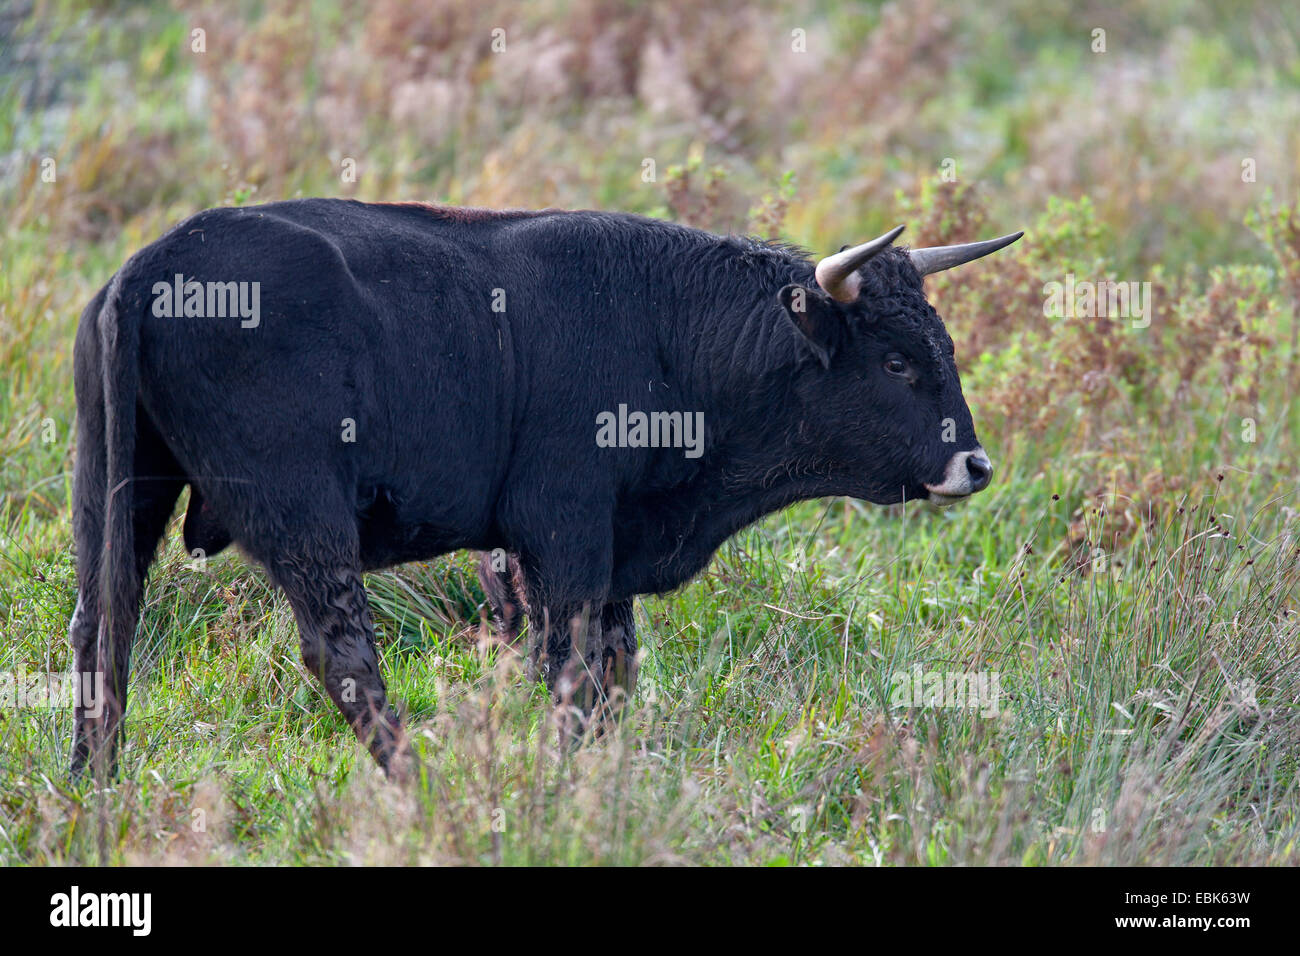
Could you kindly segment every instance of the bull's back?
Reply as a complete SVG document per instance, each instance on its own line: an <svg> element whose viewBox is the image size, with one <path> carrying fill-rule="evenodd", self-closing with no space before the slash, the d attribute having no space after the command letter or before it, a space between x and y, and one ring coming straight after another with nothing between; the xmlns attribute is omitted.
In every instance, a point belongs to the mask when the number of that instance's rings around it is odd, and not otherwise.
<svg viewBox="0 0 1300 956"><path fill-rule="evenodd" d="M216 209L195 216L131 260L125 304L141 317L141 403L182 466L201 483L206 479L300 484L306 476L325 475L355 493L357 513L393 542L410 541L379 564L475 544L489 529L492 493L501 476L509 415L501 336L490 311L474 302L473 257L447 239L360 204L311 201L242 209ZM199 308L187 308L196 289L204 294Z"/></svg>

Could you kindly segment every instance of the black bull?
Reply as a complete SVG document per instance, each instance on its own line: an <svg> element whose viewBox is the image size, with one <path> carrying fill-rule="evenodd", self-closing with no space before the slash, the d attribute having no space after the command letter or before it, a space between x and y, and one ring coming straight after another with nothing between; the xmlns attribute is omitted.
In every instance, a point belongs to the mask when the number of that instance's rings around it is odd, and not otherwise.
<svg viewBox="0 0 1300 956"><path fill-rule="evenodd" d="M712 234L635 216L586 212L495 212L330 200L306 200L203 211L133 256L83 311L75 347L78 444L73 513L80 591L70 631L77 673L104 674L103 707L78 706L73 768L113 766L145 576L181 490L190 487L185 546L208 556L235 541L285 591L299 627L303 660L384 769L409 753L379 672L362 571L468 548L511 555L510 568L485 566L485 583L501 626L512 637L525 608L532 622L533 661L554 692L593 705L632 685L636 647L631 599L673 589L700 571L723 540L761 516L799 500L842 494L881 503L929 498L942 504L981 489L990 478L957 377L950 337L922 292L922 274L987 253L980 244L908 253L889 245L897 232L816 264L791 246Z"/></svg>

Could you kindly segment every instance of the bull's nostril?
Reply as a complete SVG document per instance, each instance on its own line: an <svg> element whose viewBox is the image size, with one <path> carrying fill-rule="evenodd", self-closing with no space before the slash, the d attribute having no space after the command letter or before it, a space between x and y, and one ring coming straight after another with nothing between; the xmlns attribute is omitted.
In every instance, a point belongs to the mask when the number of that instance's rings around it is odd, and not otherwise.
<svg viewBox="0 0 1300 956"><path fill-rule="evenodd" d="M966 465L971 481L972 492L980 491L988 485L991 479L992 469L991 463L987 457L981 454L976 453L968 456L966 460Z"/></svg>

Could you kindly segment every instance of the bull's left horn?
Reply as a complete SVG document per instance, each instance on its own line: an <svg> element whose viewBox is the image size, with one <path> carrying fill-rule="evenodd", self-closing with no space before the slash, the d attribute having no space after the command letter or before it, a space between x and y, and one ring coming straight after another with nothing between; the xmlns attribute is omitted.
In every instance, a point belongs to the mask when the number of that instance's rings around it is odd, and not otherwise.
<svg viewBox="0 0 1300 956"><path fill-rule="evenodd" d="M1015 233L994 239L970 243L910 250L909 255L913 265L921 276L931 274L964 264L995 252L1016 241L1024 235L1023 230Z"/></svg>
<svg viewBox="0 0 1300 956"><path fill-rule="evenodd" d="M857 270L875 255L890 245L905 227L900 225L889 232L866 243L847 249L818 261L815 272L816 280L821 289L837 301L852 302L857 299L861 283Z"/></svg>

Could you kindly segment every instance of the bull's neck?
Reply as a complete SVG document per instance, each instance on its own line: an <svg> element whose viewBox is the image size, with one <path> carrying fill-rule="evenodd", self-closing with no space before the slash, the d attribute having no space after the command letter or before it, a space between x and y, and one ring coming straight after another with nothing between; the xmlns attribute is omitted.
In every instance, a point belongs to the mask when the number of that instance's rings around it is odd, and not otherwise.
<svg viewBox="0 0 1300 956"><path fill-rule="evenodd" d="M755 393L788 383L801 356L797 333L778 302L779 289L791 283L812 284L813 265L781 250L766 250L762 256L745 255L727 240L717 239L713 249L691 252L671 273L676 280L675 301L692 304L667 316L669 332L677 346L677 361L686 378L698 389L698 398L712 406L715 414L751 409ZM700 259L712 258L717 275L702 288L698 276Z"/></svg>
<svg viewBox="0 0 1300 956"><path fill-rule="evenodd" d="M813 264L784 253L755 262L741 260L725 271L710 308L683 314L683 362L695 390L694 398L705 413L707 436L703 455L689 485L707 505L697 518L704 541L715 539L712 548L740 528L795 501L828 494L810 450L800 438L802 413L795 387L798 363L807 361L795 330L778 301L778 290L791 282L812 285Z"/></svg>
<svg viewBox="0 0 1300 956"><path fill-rule="evenodd" d="M795 501L829 494L824 462L816 461L801 434L802 412L795 387L798 363L804 359L797 333L778 302L778 291L788 283L812 284L812 264L774 249L748 255L734 243L718 240L716 246L690 250L690 255L659 262L651 281L663 282L656 297L687 306L668 309L658 316L659 346L670 376L682 386L683 411L704 413L705 437L702 457L660 456L661 465L628 516L619 548L630 554L654 555L653 568L643 577L629 570L623 583L631 592L672 589L702 569L720 544L743 527Z"/></svg>

